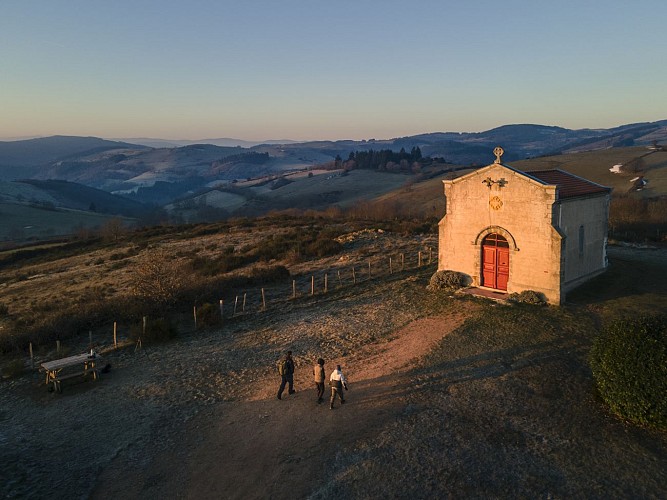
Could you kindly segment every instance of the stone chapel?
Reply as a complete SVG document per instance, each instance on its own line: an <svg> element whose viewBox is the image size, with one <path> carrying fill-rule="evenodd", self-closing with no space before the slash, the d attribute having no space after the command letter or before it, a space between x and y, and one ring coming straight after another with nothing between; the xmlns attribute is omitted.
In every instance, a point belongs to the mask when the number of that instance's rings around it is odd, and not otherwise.
<svg viewBox="0 0 667 500"><path fill-rule="evenodd" d="M494 163L455 179L443 181L446 200L445 214L439 223L439 259L438 270L453 270L466 274L471 286L495 291L501 294L531 290L541 293L552 304L560 304L565 298L566 293L591 278L605 271L607 264L606 250L608 213L611 189L560 170L548 170L524 172L501 163L502 148L498 147L493 151L496 156Z"/></svg>

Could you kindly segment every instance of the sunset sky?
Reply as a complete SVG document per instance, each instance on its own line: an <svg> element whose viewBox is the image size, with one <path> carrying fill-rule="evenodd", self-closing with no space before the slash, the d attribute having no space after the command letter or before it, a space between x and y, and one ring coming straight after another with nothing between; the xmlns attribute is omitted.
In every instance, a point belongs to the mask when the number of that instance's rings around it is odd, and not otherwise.
<svg viewBox="0 0 667 500"><path fill-rule="evenodd" d="M236 138L251 140L284 139L300 140L389 138L438 131L481 131L509 123L532 123L577 128L606 128L628 123L667 119L667 65L665 61L667 4L664 0L631 2L586 0L550 2L523 1L371 0L234 0L149 1L145 0L3 0L0 4L0 139L56 135L79 135L112 138L150 137L171 139Z"/></svg>

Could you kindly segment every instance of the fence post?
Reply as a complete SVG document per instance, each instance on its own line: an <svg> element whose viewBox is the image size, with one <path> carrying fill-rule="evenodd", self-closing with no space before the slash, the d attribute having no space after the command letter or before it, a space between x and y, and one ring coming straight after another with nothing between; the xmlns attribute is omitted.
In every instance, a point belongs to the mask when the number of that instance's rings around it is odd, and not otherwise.
<svg viewBox="0 0 667 500"><path fill-rule="evenodd" d="M29 345L29 351L31 364L31 368L34 369L34 364L33 347L32 342L30 342Z"/></svg>
<svg viewBox="0 0 667 500"><path fill-rule="evenodd" d="M368 263L369 279L371 278L371 263L370 259Z"/></svg>
<svg viewBox="0 0 667 500"><path fill-rule="evenodd" d="M311 278L311 295L314 295L314 275L312 275Z"/></svg>
<svg viewBox="0 0 667 500"><path fill-rule="evenodd" d="M296 280L293 280L292 287L292 298L295 299L296 297Z"/></svg>
<svg viewBox="0 0 667 500"><path fill-rule="evenodd" d="M142 350L142 338L145 336L147 323L147 317L143 315L142 320L142 334L138 339L135 345L135 349L134 351L136 354L137 350Z"/></svg>
<svg viewBox="0 0 667 500"><path fill-rule="evenodd" d="M389 258L389 262L390 274L393 274L392 262L392 258L390 256Z"/></svg>
<svg viewBox="0 0 667 500"><path fill-rule="evenodd" d="M329 274L325 273L324 280L324 292L327 293L328 291L328 275Z"/></svg>
<svg viewBox="0 0 667 500"><path fill-rule="evenodd" d="M356 276L354 267L352 267L352 274L353 280L353 284L356 284Z"/></svg>
<svg viewBox="0 0 667 500"><path fill-rule="evenodd" d="M238 300L238 294L235 298L234 310L233 311L233 316L235 316L237 310Z"/></svg>
<svg viewBox="0 0 667 500"><path fill-rule="evenodd" d="M246 299L246 295L247 295L244 291L242 307L242 312L245 312Z"/></svg>
<svg viewBox="0 0 667 500"><path fill-rule="evenodd" d="M114 349L117 349L117 322L114 321L113 328L113 337Z"/></svg>
<svg viewBox="0 0 667 500"><path fill-rule="evenodd" d="M265 292L264 288L261 289L262 297L262 309L265 310L266 310L266 305Z"/></svg>
<svg viewBox="0 0 667 500"><path fill-rule="evenodd" d="M429 259L428 263L431 264L432 262L432 249L433 251L432 247L429 247Z"/></svg>
<svg viewBox="0 0 667 500"><path fill-rule="evenodd" d="M341 287L342 285L342 281L341 277L340 270L338 270L337 273L339 284Z"/></svg>
<svg viewBox="0 0 667 500"><path fill-rule="evenodd" d="M196 305L193 306L193 312L194 322L195 330L197 327L197 314Z"/></svg>
<svg viewBox="0 0 667 500"><path fill-rule="evenodd" d="M422 263L422 253L420 250L418 253L418 267L421 267Z"/></svg>
<svg viewBox="0 0 667 500"><path fill-rule="evenodd" d="M404 255L405 254L401 253L401 271L404 271Z"/></svg>
<svg viewBox="0 0 667 500"><path fill-rule="evenodd" d="M219 306L221 318L221 322L224 317L223 309L224 303L223 299L220 299L219 302Z"/></svg>

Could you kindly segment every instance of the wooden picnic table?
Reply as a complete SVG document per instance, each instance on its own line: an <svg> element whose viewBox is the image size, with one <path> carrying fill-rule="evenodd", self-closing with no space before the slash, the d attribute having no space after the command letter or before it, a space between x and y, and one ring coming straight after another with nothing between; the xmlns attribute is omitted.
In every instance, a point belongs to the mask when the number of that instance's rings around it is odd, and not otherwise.
<svg viewBox="0 0 667 500"><path fill-rule="evenodd" d="M46 385L53 384L53 389L57 392L62 392L62 387L61 382L67 379L92 374L93 380L99 379L99 371L98 366L102 359L96 354L85 353L42 363L41 366L46 373Z"/></svg>

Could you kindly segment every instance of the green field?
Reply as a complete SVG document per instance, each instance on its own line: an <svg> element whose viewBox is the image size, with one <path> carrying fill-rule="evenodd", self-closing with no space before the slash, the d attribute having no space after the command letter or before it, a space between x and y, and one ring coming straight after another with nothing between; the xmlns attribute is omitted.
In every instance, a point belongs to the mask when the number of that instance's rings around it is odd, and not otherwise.
<svg viewBox="0 0 667 500"><path fill-rule="evenodd" d="M55 209L41 208L29 205L6 203L0 203L0 241L22 241L32 239L46 239L54 237L73 234L82 228L93 229L101 226L114 216L103 214L59 208Z"/></svg>
<svg viewBox="0 0 667 500"><path fill-rule="evenodd" d="M618 164L626 164L650 152L646 147L630 147L545 157L513 162L511 166L525 171L551 169L560 169L590 180L600 184L614 188L614 194L621 194L627 192L631 187L630 179L643 174L648 183L644 190L640 193L642 197L655 197L667 194L667 152L658 152L642 157L642 171L628 174L614 174L608 169Z"/></svg>

